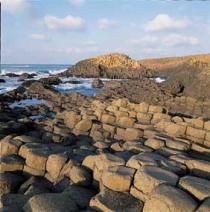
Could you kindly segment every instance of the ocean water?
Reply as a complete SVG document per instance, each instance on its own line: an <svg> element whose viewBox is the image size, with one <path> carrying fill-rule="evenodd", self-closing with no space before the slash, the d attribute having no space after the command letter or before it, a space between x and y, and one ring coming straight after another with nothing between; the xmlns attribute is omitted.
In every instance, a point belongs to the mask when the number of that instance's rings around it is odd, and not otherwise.
<svg viewBox="0 0 210 212"><path fill-rule="evenodd" d="M63 72L68 69L71 65L65 64L2 64L1 66L0 79L4 79L7 83L0 83L0 94L3 93L10 91L16 88L22 84L22 82L18 80L20 78L16 77L10 77L4 75L8 73L13 73L19 75L23 73L38 74L32 79L39 79L44 77L48 77L50 75L59 73ZM58 85L54 86L55 89L61 93L67 93L78 92L84 95L89 96L95 96L99 91L100 93L100 89L96 89L91 86L94 79L88 78L82 78L71 77L67 78L61 78L62 82ZM158 77L154 78L150 79L153 80L157 82L157 83L161 83L165 81L165 79ZM111 80L109 79L102 79L103 82Z"/></svg>
<svg viewBox="0 0 210 212"><path fill-rule="evenodd" d="M0 94L3 93L10 91L18 87L22 82L18 81L18 77L11 77L5 76L5 74L10 73L12 73L20 75L23 73L38 74L32 79L39 79L44 77L48 77L50 75L60 73L64 71L71 66L67 64L34 64L2 64L1 67L0 79L4 79L7 83L0 83ZM91 96L93 96L97 94L100 90L101 89L95 89L91 87L91 86L93 79L78 78L74 77L69 77L71 78L61 78L62 82L61 84L54 86L56 90L57 90L62 93L65 93L78 92L84 95ZM103 81L109 80L107 79L103 79Z"/></svg>

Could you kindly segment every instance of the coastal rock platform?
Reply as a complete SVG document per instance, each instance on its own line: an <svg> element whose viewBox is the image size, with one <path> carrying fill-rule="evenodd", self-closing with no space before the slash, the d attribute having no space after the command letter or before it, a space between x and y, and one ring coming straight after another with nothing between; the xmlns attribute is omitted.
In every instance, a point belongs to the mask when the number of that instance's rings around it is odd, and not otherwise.
<svg viewBox="0 0 210 212"><path fill-rule="evenodd" d="M121 98L107 101L91 98L87 100L81 100L82 104L60 111L55 111L56 106L49 109L55 112L55 116L47 116L40 121L27 118L34 109L25 113L25 118L11 115L11 119L0 123L0 141L1 159L0 168L1 172L0 183L1 196L0 203L1 211L44 211L48 212L57 211L165 211L173 212L180 211L210 211L210 120L200 117L187 117L176 114L171 114L166 107L145 102L134 103L125 98ZM2 113L7 114L6 109L2 107ZM38 111L44 110L40 105Z"/></svg>

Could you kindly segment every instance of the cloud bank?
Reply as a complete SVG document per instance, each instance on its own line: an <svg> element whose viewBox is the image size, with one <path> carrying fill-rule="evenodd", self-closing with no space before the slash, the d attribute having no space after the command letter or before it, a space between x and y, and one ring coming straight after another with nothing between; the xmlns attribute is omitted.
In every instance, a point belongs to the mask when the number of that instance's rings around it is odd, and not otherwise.
<svg viewBox="0 0 210 212"><path fill-rule="evenodd" d="M156 31L167 30L182 29L188 26L189 25L189 21L185 18L183 19L177 20L171 17L167 14L158 14L154 19L150 21L146 24L145 29L147 31Z"/></svg>
<svg viewBox="0 0 210 212"><path fill-rule="evenodd" d="M49 29L59 30L62 29L74 31L81 30L85 28L86 24L85 20L83 18L76 16L69 15L63 18L59 18L55 16L47 15L44 17L44 21L46 25Z"/></svg>

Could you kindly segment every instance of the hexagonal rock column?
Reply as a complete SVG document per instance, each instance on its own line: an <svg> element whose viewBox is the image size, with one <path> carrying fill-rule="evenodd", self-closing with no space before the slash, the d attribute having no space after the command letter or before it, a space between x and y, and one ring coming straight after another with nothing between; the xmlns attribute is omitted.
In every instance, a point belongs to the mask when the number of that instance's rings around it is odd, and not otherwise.
<svg viewBox="0 0 210 212"><path fill-rule="evenodd" d="M188 191L190 193L194 196L201 201L208 197L210 197L210 181L200 178L192 176L184 176L186 177L182 177L179 182L179 186L184 190Z"/></svg>
<svg viewBox="0 0 210 212"><path fill-rule="evenodd" d="M135 171L135 169L129 168L122 166L116 166L118 167L114 167L110 168L102 174L102 181L103 185L104 185L110 189L116 191L124 192L125 191L129 191L132 181Z"/></svg>
<svg viewBox="0 0 210 212"><path fill-rule="evenodd" d="M0 155L2 156L12 154L17 154L21 145L22 145L22 142L17 140L12 139L12 136L7 136L1 140L0 145Z"/></svg>
<svg viewBox="0 0 210 212"><path fill-rule="evenodd" d="M191 212L195 211L195 210L197 206L197 202L189 195L183 191L169 185L162 184L155 189L153 191L146 202L145 203L144 207L143 212L153 212L151 211L160 212Z"/></svg>
<svg viewBox="0 0 210 212"><path fill-rule="evenodd" d="M204 201L196 211L197 212L206 212L210 211L210 198L205 199Z"/></svg>
<svg viewBox="0 0 210 212"><path fill-rule="evenodd" d="M67 154L53 154L49 156L47 161L46 168L47 171L51 177L52 178L56 180L59 176L61 170L67 160L68 159Z"/></svg>
<svg viewBox="0 0 210 212"><path fill-rule="evenodd" d="M0 166L0 172L5 172L18 171L22 171L23 169L24 163L24 159L17 155L13 155L15 154L11 155L8 155L1 157Z"/></svg>
<svg viewBox="0 0 210 212"><path fill-rule="evenodd" d="M90 207L96 210L109 212L120 211L128 211L137 212L142 211L143 205L143 203L130 195L127 193L113 191L105 188L104 190L91 199L90 203Z"/></svg>
<svg viewBox="0 0 210 212"><path fill-rule="evenodd" d="M30 198L23 208L24 211L27 212L36 211L51 212L56 211L69 212L78 211L78 209L76 203L67 195L69 194L59 193L44 193L46 194L42 194L36 195Z"/></svg>
<svg viewBox="0 0 210 212"><path fill-rule="evenodd" d="M166 183L172 185L176 185L176 184L178 180L178 176L172 172L166 170L158 167L152 166L146 166L139 168L135 175L134 182L134 186L139 190L146 195L150 194L154 188L161 184Z"/></svg>

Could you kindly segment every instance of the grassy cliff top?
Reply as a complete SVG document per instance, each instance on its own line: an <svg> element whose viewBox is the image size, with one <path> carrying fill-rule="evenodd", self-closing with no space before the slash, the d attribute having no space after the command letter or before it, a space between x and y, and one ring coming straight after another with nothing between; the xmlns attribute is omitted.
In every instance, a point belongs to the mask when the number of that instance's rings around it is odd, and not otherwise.
<svg viewBox="0 0 210 212"><path fill-rule="evenodd" d="M159 71L166 71L179 68L179 67L183 67L190 66L190 67L195 69L199 69L205 72L209 72L210 68L210 54L206 54L204 55L196 55L180 57L172 57L156 59L151 59L139 60L139 64L140 63L148 68Z"/></svg>

